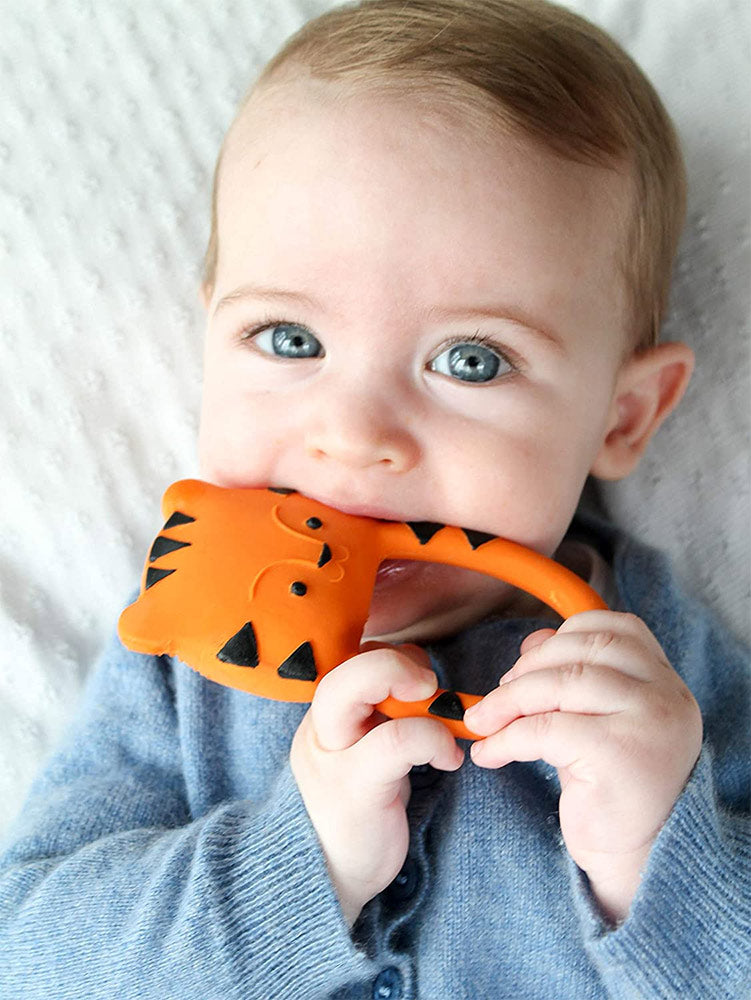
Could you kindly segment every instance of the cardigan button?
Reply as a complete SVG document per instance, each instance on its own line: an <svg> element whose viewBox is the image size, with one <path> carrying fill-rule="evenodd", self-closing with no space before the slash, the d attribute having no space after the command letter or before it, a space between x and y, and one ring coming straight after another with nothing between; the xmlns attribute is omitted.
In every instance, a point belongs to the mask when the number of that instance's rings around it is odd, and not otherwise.
<svg viewBox="0 0 751 1000"><path fill-rule="evenodd" d="M372 995L374 1000L400 1000L403 994L403 984L402 977L398 969L390 967L385 969L379 974L374 983Z"/></svg>
<svg viewBox="0 0 751 1000"><path fill-rule="evenodd" d="M419 884L419 870L418 865L413 859L408 857L399 873L384 891L384 898L388 906L395 908L405 903L414 896Z"/></svg>

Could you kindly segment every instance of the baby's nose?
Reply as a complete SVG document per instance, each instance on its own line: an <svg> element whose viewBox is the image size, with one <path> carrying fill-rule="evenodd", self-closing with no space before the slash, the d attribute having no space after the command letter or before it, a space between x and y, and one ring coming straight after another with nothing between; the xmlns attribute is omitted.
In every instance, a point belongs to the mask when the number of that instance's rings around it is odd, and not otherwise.
<svg viewBox="0 0 751 1000"><path fill-rule="evenodd" d="M320 461L329 461L360 469L378 466L389 472L407 472L416 465L419 457L419 445L393 404L383 399L370 401L350 396L347 400L338 399L335 404L322 407L311 417L305 432L305 445L308 455Z"/></svg>

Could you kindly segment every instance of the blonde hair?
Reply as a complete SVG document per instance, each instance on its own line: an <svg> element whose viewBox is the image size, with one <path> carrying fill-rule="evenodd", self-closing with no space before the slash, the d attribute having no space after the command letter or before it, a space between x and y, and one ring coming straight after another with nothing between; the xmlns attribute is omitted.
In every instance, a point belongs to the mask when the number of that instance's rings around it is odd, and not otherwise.
<svg viewBox="0 0 751 1000"><path fill-rule="evenodd" d="M569 10L544 0L363 0L333 8L302 26L267 65L241 102L237 117L255 90L302 70L316 78L339 81L344 88L394 90L417 100L429 96L462 111L466 124L487 126L489 118L517 128L563 158L613 169L630 169L634 207L621 246L620 264L628 292L631 315L631 345L640 350L657 342L668 300L673 263L685 217L685 172L677 133L657 93L636 64L607 33ZM218 256L216 203L223 144L214 173L211 232L204 262L204 286L213 291Z"/></svg>

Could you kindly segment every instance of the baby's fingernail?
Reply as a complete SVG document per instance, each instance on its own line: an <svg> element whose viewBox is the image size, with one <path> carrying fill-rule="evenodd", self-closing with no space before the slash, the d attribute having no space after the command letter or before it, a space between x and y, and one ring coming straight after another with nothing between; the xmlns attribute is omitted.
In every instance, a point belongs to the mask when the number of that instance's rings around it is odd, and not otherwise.
<svg viewBox="0 0 751 1000"><path fill-rule="evenodd" d="M416 676L414 676L410 683L412 691L411 698L418 699L430 697L435 691L437 687L437 675L431 670L419 667Z"/></svg>
<svg viewBox="0 0 751 1000"><path fill-rule="evenodd" d="M420 682L433 687L437 686L437 677L434 671L428 668L419 668Z"/></svg>
<svg viewBox="0 0 751 1000"><path fill-rule="evenodd" d="M471 729L473 725L479 724L481 717L481 712L476 706L472 706L465 711L463 722Z"/></svg>

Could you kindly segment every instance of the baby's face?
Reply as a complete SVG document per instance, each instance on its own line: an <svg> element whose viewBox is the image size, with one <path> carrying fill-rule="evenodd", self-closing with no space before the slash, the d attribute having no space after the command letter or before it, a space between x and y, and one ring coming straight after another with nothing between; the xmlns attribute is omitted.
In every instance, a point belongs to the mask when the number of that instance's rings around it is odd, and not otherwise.
<svg viewBox="0 0 751 1000"><path fill-rule="evenodd" d="M625 344L623 286L614 261L627 207L625 182L615 174L554 159L525 141L495 132L476 139L421 124L416 112L389 99L360 97L338 105L327 102L328 85L299 83L255 101L234 131L222 169L218 208L219 256L216 286L209 302L200 451L202 476L222 486L285 486L349 512L398 520L436 521L505 536L551 555L569 524L584 483L614 417L613 390ZM503 603L505 587L491 578L452 568L414 563L393 565L381 574L365 635L418 640L454 631Z"/></svg>

